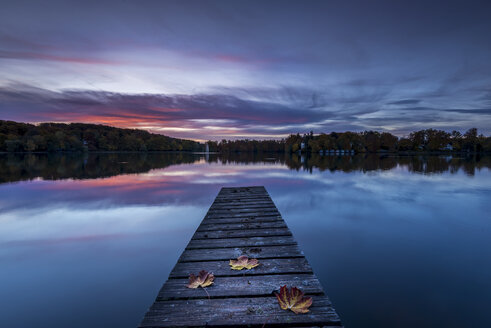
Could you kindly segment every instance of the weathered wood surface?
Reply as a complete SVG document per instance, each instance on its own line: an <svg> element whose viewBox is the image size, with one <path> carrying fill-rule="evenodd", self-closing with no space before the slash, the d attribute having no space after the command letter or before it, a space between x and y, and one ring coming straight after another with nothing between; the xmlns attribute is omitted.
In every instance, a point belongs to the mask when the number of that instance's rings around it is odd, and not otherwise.
<svg viewBox="0 0 491 328"><path fill-rule="evenodd" d="M339 327L341 323L339 318L283 219L264 187L243 187L241 188L222 188L220 192L160 291L155 302L146 314L139 327L261 327L266 323L265 327ZM274 294L283 285L296 286L312 297L314 301L309 313L296 315L292 312L281 310ZM186 287L190 273L196 274L203 269L215 274L214 284L206 288L206 292L200 288L190 289ZM253 270L230 270L229 261L242 255L259 259L260 265Z"/></svg>
<svg viewBox="0 0 491 328"><path fill-rule="evenodd" d="M323 291L318 279L312 274L290 274L288 275L274 275L252 276L245 278L240 276L228 277L215 277L213 286L206 289L211 297L226 297L249 296L274 296L275 291L279 292L279 287L285 285L299 286L305 293L312 294L321 294ZM158 300L178 299L201 298L208 295L200 288L196 289L187 288L183 288L188 282L188 278L184 279L169 279L162 288L158 296Z"/></svg>
<svg viewBox="0 0 491 328"><path fill-rule="evenodd" d="M251 208L245 209L239 208L235 209L221 210L208 211L207 217L213 218L214 216L221 217L228 217L232 216L241 217L254 217L259 216L264 213L267 214L261 216L273 216L277 215L277 209L273 207L257 207L255 208Z"/></svg>
<svg viewBox="0 0 491 328"><path fill-rule="evenodd" d="M187 249L217 248L225 248L248 247L275 246L296 245L296 242L292 236L275 236L271 237L259 237L237 238L226 239L192 240L188 243Z"/></svg>
<svg viewBox="0 0 491 328"><path fill-rule="evenodd" d="M283 223L283 219L279 216L252 216L254 217L249 216L248 217L230 218L207 218L203 219L202 224L214 224L216 225L232 223L248 223L265 222L269 222L282 221Z"/></svg>
<svg viewBox="0 0 491 328"><path fill-rule="evenodd" d="M209 209L210 213L218 211L228 212L239 211L248 212L252 212L255 210L277 210L276 206L272 201L266 200L261 200L259 201L255 200L248 202L222 202L214 203Z"/></svg>
<svg viewBox="0 0 491 328"><path fill-rule="evenodd" d="M278 236L287 236L292 234L288 228L272 228L268 229L264 228L265 229L231 230L225 230L203 231L196 231L192 239L216 239L227 238L250 237L255 237ZM219 229L218 225L216 229Z"/></svg>
<svg viewBox="0 0 491 328"><path fill-rule="evenodd" d="M282 228L286 228L286 225L284 221L276 220L271 222L254 222L234 223L222 224L218 225L215 223L210 224L205 221L201 224L197 231L215 231L218 227L221 231L228 230L234 230L257 229L261 229Z"/></svg>
<svg viewBox="0 0 491 328"><path fill-rule="evenodd" d="M226 276L243 276L258 275L275 274L308 273L312 273L312 269L304 257L299 258L288 258L262 259L260 265L252 270L231 270L229 264L229 260L223 261L191 262L178 262L170 274L169 278L188 278L190 272L198 272L204 267L214 273L215 277Z"/></svg>
<svg viewBox="0 0 491 328"><path fill-rule="evenodd" d="M217 197L216 200L216 204L234 202L246 204L253 203L262 202L260 201L268 202L271 200L265 197L258 197L254 196L248 197L244 197L240 198L240 196L238 197Z"/></svg>
<svg viewBox="0 0 491 328"><path fill-rule="evenodd" d="M216 260L224 260L235 259L242 255L247 255L248 257L261 259L266 258L284 258L303 257L303 252L300 251L297 245L287 245L283 246L271 246L249 247L219 248L214 249L214 248L188 249L182 254L179 260L181 262L197 261Z"/></svg>
<svg viewBox="0 0 491 328"><path fill-rule="evenodd" d="M207 213L206 218L231 218L229 217L236 218L254 217L257 216L277 216L278 213L277 210L265 211L258 211L260 210L252 212L244 213L219 213L213 214L215 213L208 214Z"/></svg>
<svg viewBox="0 0 491 328"><path fill-rule="evenodd" d="M210 211L218 211L239 210L249 208L249 209L258 208L269 208L273 207L276 208L276 207L273 202L267 201L258 201L260 202L242 203L233 202L223 203L219 203L210 207Z"/></svg>
<svg viewBox="0 0 491 328"><path fill-rule="evenodd" d="M266 323L265 327L292 327L306 324L310 327L329 327L341 325L340 319L327 298L320 296L313 296L313 303L308 314L296 315L292 312L280 310L275 297L260 297L254 298L250 297L221 299L205 299L181 300L161 302L155 302L145 317L140 327L242 327L261 327Z"/></svg>

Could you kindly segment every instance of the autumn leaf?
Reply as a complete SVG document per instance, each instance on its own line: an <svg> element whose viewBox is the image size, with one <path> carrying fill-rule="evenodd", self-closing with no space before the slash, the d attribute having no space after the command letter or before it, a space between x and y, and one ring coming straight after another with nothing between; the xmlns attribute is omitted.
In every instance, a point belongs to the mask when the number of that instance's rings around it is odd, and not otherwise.
<svg viewBox="0 0 491 328"><path fill-rule="evenodd" d="M190 274L189 279L189 284L186 286L189 288L193 288L204 287L202 288L209 286L213 284L214 277L213 273L210 273L204 270L203 270L199 272L198 276L193 275L195 274Z"/></svg>
<svg viewBox="0 0 491 328"><path fill-rule="evenodd" d="M249 259L247 255L243 255L239 257L238 256L237 260L230 260L229 262L229 266L230 264L232 270L241 270L245 268L246 269L251 269L258 266L259 264L258 260L256 259Z"/></svg>
<svg viewBox="0 0 491 328"><path fill-rule="evenodd" d="M282 309L286 310L290 309L292 311L296 314L309 312L309 308L312 304L312 297L304 297L304 293L296 287L292 287L289 291L286 286L287 285L280 287L280 294L275 293L279 304Z"/></svg>

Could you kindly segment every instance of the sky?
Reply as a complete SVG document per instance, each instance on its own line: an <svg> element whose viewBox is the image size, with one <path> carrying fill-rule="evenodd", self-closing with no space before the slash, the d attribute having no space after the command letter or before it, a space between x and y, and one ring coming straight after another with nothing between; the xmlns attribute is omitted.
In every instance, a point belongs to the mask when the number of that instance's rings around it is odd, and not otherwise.
<svg viewBox="0 0 491 328"><path fill-rule="evenodd" d="M0 1L0 119L35 123L44 122L77 122L106 124L119 127L138 128L176 137L204 140L251 138L280 138L292 133L377 130L403 136L412 131L428 128L464 131L474 126L485 135L491 134L491 1L368 1L364 0L284 1L103 1Z"/></svg>

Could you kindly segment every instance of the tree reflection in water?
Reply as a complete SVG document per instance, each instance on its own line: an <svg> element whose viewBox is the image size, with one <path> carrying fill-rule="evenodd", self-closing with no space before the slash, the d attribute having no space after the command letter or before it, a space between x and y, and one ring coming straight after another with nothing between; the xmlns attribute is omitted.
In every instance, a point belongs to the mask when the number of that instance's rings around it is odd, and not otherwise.
<svg viewBox="0 0 491 328"><path fill-rule="evenodd" d="M0 154L0 183L28 180L39 178L46 180L75 179L89 179L109 177L124 174L144 173L154 169L162 169L173 165L190 164L202 161L212 163L235 164L243 164L247 165L271 163L283 165L293 170L301 170L340 171L347 172L358 171L391 170L399 167L403 167L410 172L428 174L455 173L462 169L467 175L474 175L476 169L491 168L491 157L478 155L460 156L440 156L430 155L400 156L381 154L365 154L333 156L323 156L315 154L309 156L293 154L289 155L274 153L256 154L252 153L206 154L182 153L87 153L83 154L75 153L49 154Z"/></svg>

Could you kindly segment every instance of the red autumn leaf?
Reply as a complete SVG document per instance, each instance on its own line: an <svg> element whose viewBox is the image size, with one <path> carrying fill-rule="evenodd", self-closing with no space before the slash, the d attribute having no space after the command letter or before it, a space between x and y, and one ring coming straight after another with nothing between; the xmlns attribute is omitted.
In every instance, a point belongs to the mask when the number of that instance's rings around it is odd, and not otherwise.
<svg viewBox="0 0 491 328"><path fill-rule="evenodd" d="M292 287L289 291L286 286L287 285L280 287L280 294L275 293L279 304L282 309L286 310L290 309L292 311L296 314L309 312L309 308L312 304L312 297L305 297L302 291L296 287Z"/></svg>
<svg viewBox="0 0 491 328"><path fill-rule="evenodd" d="M199 272L198 276L193 275L195 274L190 274L189 279L189 284L186 286L189 288L193 288L204 287L202 288L209 286L213 283L214 277L213 273L210 273L204 270L203 270Z"/></svg>
<svg viewBox="0 0 491 328"><path fill-rule="evenodd" d="M247 255L243 255L239 257L238 256L237 260L230 260L229 262L229 266L230 264L232 270L241 270L245 268L246 269L251 269L259 265L259 263L257 259L249 259Z"/></svg>

